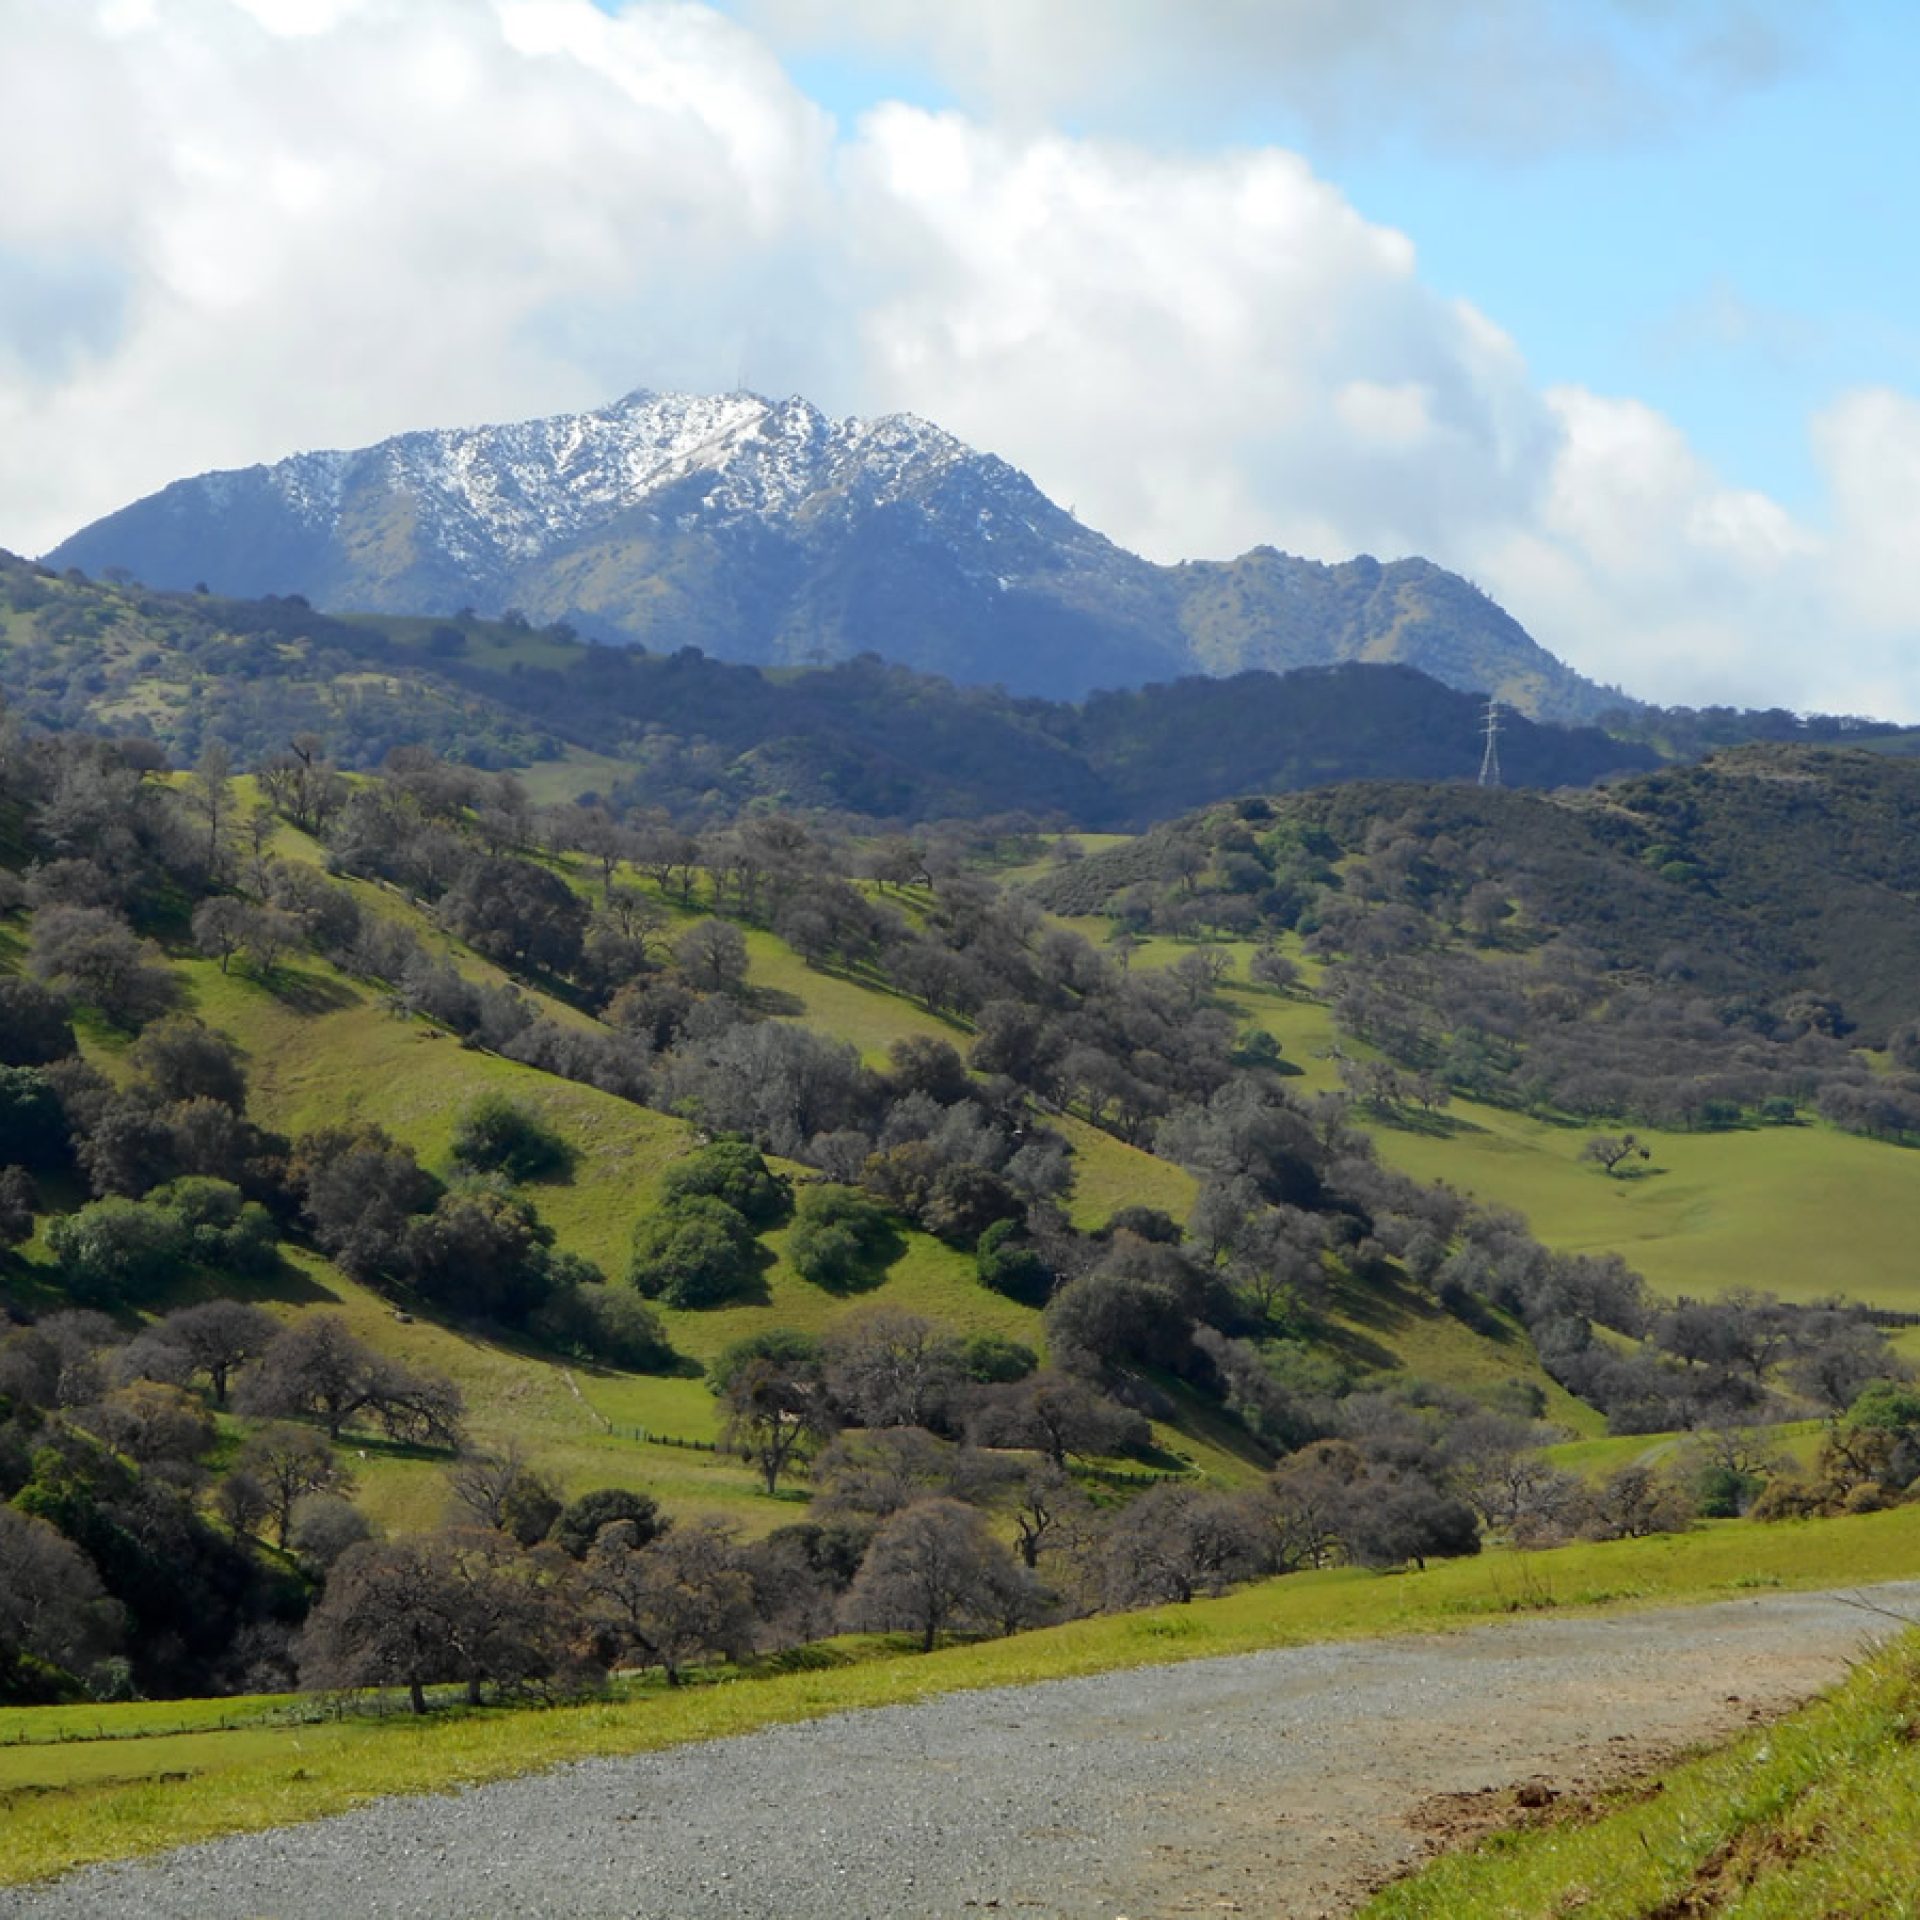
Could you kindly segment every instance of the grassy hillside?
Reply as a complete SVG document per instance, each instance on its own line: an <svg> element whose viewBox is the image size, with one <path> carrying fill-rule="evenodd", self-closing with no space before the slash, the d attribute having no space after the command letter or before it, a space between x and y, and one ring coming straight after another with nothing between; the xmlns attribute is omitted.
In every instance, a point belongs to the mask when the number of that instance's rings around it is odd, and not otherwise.
<svg viewBox="0 0 1920 1920"><path fill-rule="evenodd" d="M569 1179L537 1185L532 1196L562 1244L616 1274L624 1269L631 1223L651 1205L660 1171L693 1144L685 1122L459 1044L428 1024L393 1018L371 990L310 959L275 993L199 959L174 957L194 1011L241 1042L249 1057L254 1111L264 1123L291 1133L350 1117L379 1123L444 1172L458 1115L484 1092L505 1091L546 1118L581 1154ZM494 1406L545 1405L540 1429L571 1485L593 1484L619 1450L599 1425L710 1442L717 1428L714 1401L700 1380L570 1370L570 1383L556 1389L552 1360L530 1351L512 1357L510 1392L492 1369L507 1363L479 1341L418 1352L468 1387L480 1439L505 1439L520 1415L494 1420ZM915 1230L881 1285L848 1302L800 1280L783 1257L789 1228L771 1233L763 1298L697 1313L662 1309L676 1349L702 1365L734 1340L773 1324L817 1332L854 1306L888 1304L924 1314L966 1333L1000 1332L1045 1353L1040 1314L979 1286L969 1257ZM1489 1341L1410 1292L1389 1288L1343 1295L1333 1319L1360 1369L1399 1369L1471 1391L1519 1377L1540 1386L1559 1420L1584 1430L1597 1418L1545 1377L1519 1329ZM880 986L809 967L770 932L748 929L751 980L792 1020L851 1043L876 1063L896 1039L916 1035L966 1041L966 1031ZM1184 1220L1197 1188L1189 1173L1070 1115L1057 1120L1075 1155L1069 1210L1077 1225L1095 1228L1123 1206L1152 1205ZM669 1446L649 1445L627 1463L671 1501L744 1498L752 1492L742 1468ZM1196 1406L1164 1440L1169 1452L1230 1483L1246 1475L1239 1458L1208 1433ZM452 954L478 980L505 978L393 892L350 881L356 892ZM379 1345L411 1350L422 1330L395 1328L379 1302L327 1268L330 1289L358 1306L359 1329ZM376 1498L413 1520L437 1494L428 1465L391 1463ZM315 847L287 829L282 848L311 858ZM424 1488L402 1497L387 1482Z"/></svg>
<svg viewBox="0 0 1920 1920"><path fill-rule="evenodd" d="M890 1305L924 1314L963 1333L998 1332L1046 1352L1039 1313L980 1287L968 1256L914 1230L880 1285L848 1301L801 1281L784 1257L788 1228L767 1237L772 1262L754 1299L728 1308L662 1314L689 1373L662 1377L559 1364L552 1356L418 1321L400 1324L385 1303L313 1254L297 1253L282 1304L337 1308L377 1348L445 1371L466 1393L475 1441L498 1446L516 1437L573 1492L610 1481L639 1480L673 1506L723 1506L760 1532L791 1511L757 1497L745 1468L722 1457L637 1436L712 1443L718 1423L714 1398L694 1372L735 1339L771 1325L817 1332L857 1306ZM685 1122L461 1044L429 1023L394 1017L379 991L306 954L285 966L271 986L175 947L168 957L185 1009L240 1043L251 1081L250 1110L260 1123L289 1135L354 1120L379 1124L444 1175L457 1119L481 1095L503 1091L547 1120L579 1154L570 1176L529 1190L561 1246L619 1275L633 1222L652 1205L661 1169L692 1146ZM1399 1370L1475 1392L1518 1377L1540 1387L1557 1419L1583 1431L1597 1418L1548 1380L1517 1327L1489 1340L1412 1293L1387 1288L1343 1293L1331 1321L1336 1340L1358 1371ZM809 967L771 932L747 930L751 985L788 1019L849 1042L874 1064L903 1036L967 1040L966 1031L879 984ZM1126 1205L1152 1205L1183 1220L1196 1190L1190 1174L1070 1115L1057 1120L1075 1155L1069 1215L1090 1229ZM444 1497L437 1460L355 1444L362 1503L381 1524L405 1529L437 1520ZM1244 1440L1187 1397L1177 1423L1159 1436L1164 1455L1231 1484L1248 1476ZM498 985L507 978L392 888L346 879L363 908L399 922L477 981ZM1268 1011L1295 1050L1312 1029L1310 1004L1276 1005L1257 988L1229 995ZM113 1072L125 1042L97 1024L85 1034L90 1055ZM281 857L317 863L318 844L283 824L274 845ZM584 1018L564 1003L535 993L540 1010L566 1022ZM1170 942L1140 959L1150 965L1180 951ZM700 910L673 907L675 924L690 924Z"/></svg>
<svg viewBox="0 0 1920 1920"><path fill-rule="evenodd" d="M1810 1118L1800 1125L1691 1132L1644 1127L1634 1129L1652 1154L1641 1173L1613 1179L1579 1155L1598 1125L1555 1122L1457 1097L1440 1115L1387 1121L1361 1107L1355 1115L1388 1163L1423 1181L1443 1181L1465 1195L1520 1211L1543 1242L1566 1251L1620 1251L1661 1294L1713 1297L1739 1286L1771 1291L1788 1300L1809 1301L1837 1293L1891 1310L1920 1311L1920 1254L1910 1224L1920 1217L1920 1154L1910 1147L1864 1138ZM1250 941L1206 942L1229 957L1234 968L1219 997L1247 1027L1271 1032L1300 1077L1288 1083L1313 1093L1337 1088L1335 1048L1366 1058L1373 1050L1338 1034L1329 1007L1313 992L1322 970L1287 943L1303 974L1299 988L1283 994L1245 980ZM1195 943L1153 936L1133 956L1135 967L1167 965ZM1105 932L1098 919L1068 919L1066 923L1097 937Z"/></svg>

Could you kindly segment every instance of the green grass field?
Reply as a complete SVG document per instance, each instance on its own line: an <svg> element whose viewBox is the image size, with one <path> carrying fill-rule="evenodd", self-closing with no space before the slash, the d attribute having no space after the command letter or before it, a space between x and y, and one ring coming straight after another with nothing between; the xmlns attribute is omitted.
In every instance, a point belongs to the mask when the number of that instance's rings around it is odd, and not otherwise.
<svg viewBox="0 0 1920 1920"><path fill-rule="evenodd" d="M1444 1138L1376 1129L1383 1157L1411 1174L1519 1209L1545 1243L1569 1251L1618 1251L1662 1294L1712 1296L1740 1286L1803 1301L1838 1293L1883 1307L1920 1310L1920 1154L1816 1125L1696 1134L1635 1130L1652 1152L1649 1172L1628 1179L1612 1179L1577 1157L1592 1128L1562 1128L1502 1111L1457 1103L1447 1116L1457 1129Z"/></svg>
<svg viewBox="0 0 1920 1920"><path fill-rule="evenodd" d="M1920 1311L1920 1152L1840 1132L1822 1124L1695 1133L1635 1129L1652 1154L1643 1174L1614 1179L1578 1156L1596 1126L1565 1126L1459 1099L1430 1127L1388 1125L1361 1113L1385 1162L1423 1181L1443 1181L1465 1194L1518 1210L1543 1242L1564 1251L1619 1251L1661 1294L1711 1297L1740 1286L1803 1301L1837 1293L1888 1308ZM1236 968L1219 997L1244 1023L1271 1032L1298 1075L1288 1086L1312 1094L1338 1085L1330 1050L1336 1037L1327 1006L1310 995L1318 971L1303 964L1301 991L1280 994L1245 982L1246 942L1219 943ZM1194 943L1155 937L1134 954L1133 966L1165 966ZM1096 940L1104 938L1104 921L1069 921Z"/></svg>
<svg viewBox="0 0 1920 1920"><path fill-rule="evenodd" d="M674 1692L646 1685L627 1697L576 1707L360 1717L312 1725L271 1725L281 1699L0 1711L0 1802L6 1822L0 1881L17 1883L87 1863L338 1811L383 1793L435 1791L597 1754L642 1751L863 1706L902 1703L935 1694L1324 1640L1437 1629L1515 1613L1699 1602L1757 1588L1811 1588L1830 1583L1837 1565L1858 1583L1920 1574L1920 1507L1767 1529L1729 1522L1682 1535L1437 1563L1421 1574L1379 1575L1349 1569L1270 1581L1192 1605L1110 1616L916 1657L871 1639L817 1652L808 1668ZM1499 1906L1440 1905L1406 1912L1493 1915Z"/></svg>

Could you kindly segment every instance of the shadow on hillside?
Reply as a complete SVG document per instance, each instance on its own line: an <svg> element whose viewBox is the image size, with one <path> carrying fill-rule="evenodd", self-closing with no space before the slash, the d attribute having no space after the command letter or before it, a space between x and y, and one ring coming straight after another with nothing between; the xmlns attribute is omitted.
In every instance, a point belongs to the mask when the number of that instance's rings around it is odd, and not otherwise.
<svg viewBox="0 0 1920 1920"><path fill-rule="evenodd" d="M309 1272L282 1257L277 1259L274 1268L264 1275L206 1274L179 1289L179 1298L171 1304L188 1305L216 1299L233 1299L252 1304L269 1303L304 1306L341 1304L341 1296Z"/></svg>
<svg viewBox="0 0 1920 1920"><path fill-rule="evenodd" d="M277 970L258 982L278 1004L301 1015L313 1016L338 1011L358 1003L359 995L344 982L319 974L306 971Z"/></svg>
<svg viewBox="0 0 1920 1920"><path fill-rule="evenodd" d="M1390 1108L1385 1110L1369 1109L1371 1115L1379 1125L1393 1131L1437 1139L1449 1139L1465 1135L1483 1135L1489 1130L1479 1123L1442 1111L1417 1111L1405 1108Z"/></svg>
<svg viewBox="0 0 1920 1920"><path fill-rule="evenodd" d="M452 1448L398 1439L373 1431L350 1428L342 1432L340 1444L361 1458L446 1463L455 1456Z"/></svg>
<svg viewBox="0 0 1920 1920"><path fill-rule="evenodd" d="M543 1343L511 1329L500 1331L491 1343L524 1359L542 1364L563 1366L586 1378L616 1380L637 1377L653 1379L705 1379L707 1369L699 1360L676 1350L664 1364L649 1366L626 1366Z"/></svg>
<svg viewBox="0 0 1920 1920"><path fill-rule="evenodd" d="M59 1269L27 1261L12 1253L0 1252L0 1326L17 1316L24 1324L31 1324L42 1316L70 1307L73 1303L63 1287L57 1284Z"/></svg>
<svg viewBox="0 0 1920 1920"><path fill-rule="evenodd" d="M806 1004L801 998L785 990L766 986L753 986L743 995L745 1003L757 1012L767 1017L798 1017L806 1012Z"/></svg>
<svg viewBox="0 0 1920 1920"><path fill-rule="evenodd" d="M1393 1350L1351 1326L1323 1323L1316 1342L1330 1349L1339 1360L1355 1372L1390 1372L1400 1367L1399 1357Z"/></svg>
<svg viewBox="0 0 1920 1920"><path fill-rule="evenodd" d="M1378 1273L1371 1279L1346 1282L1336 1295L1336 1309L1348 1319L1389 1334L1418 1322L1434 1323L1451 1318L1494 1345L1508 1345L1515 1339L1515 1329L1490 1304L1461 1288L1449 1299L1436 1298L1389 1273Z"/></svg>

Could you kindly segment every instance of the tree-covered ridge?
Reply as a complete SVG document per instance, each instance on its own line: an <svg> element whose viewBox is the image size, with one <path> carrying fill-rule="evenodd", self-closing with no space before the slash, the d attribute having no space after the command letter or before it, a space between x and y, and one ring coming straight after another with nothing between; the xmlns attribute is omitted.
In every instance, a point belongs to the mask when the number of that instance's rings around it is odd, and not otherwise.
<svg viewBox="0 0 1920 1920"><path fill-rule="evenodd" d="M338 740L347 766L375 766L393 745L422 744L478 766L526 765L577 748L623 763L626 795L682 814L722 815L764 803L910 821L1020 812L1090 828L1135 825L1251 785L1283 788L1372 775L1448 778L1472 773L1478 751L1476 702L1406 668L1360 666L1182 681L1072 706L957 685L867 656L832 667L777 672L726 663L690 650L664 654L583 644L566 629L535 631L522 623L329 617L296 600L239 601L60 576L0 556L0 687L33 722L139 734L186 763L214 738L250 762L308 731ZM1508 777L1520 785L1584 784L1605 771L1653 764L1649 749L1513 718L1504 747Z"/></svg>
<svg viewBox="0 0 1920 1920"><path fill-rule="evenodd" d="M1055 872L1035 889L1046 904L1140 929L1294 932L1331 965L1329 992L1346 1031L1400 1066L1462 1092L1550 1112L1686 1126L1789 1120L1815 1108L1844 1125L1897 1138L1920 1132L1920 1049L1915 961L1920 945L1920 774L1909 761L1858 751L1758 746L1717 755L1702 764L1623 778L1590 795L1536 795L1472 788L1361 784L1216 808ZM1888 1049L1884 1072L1860 1057L1859 1045Z"/></svg>

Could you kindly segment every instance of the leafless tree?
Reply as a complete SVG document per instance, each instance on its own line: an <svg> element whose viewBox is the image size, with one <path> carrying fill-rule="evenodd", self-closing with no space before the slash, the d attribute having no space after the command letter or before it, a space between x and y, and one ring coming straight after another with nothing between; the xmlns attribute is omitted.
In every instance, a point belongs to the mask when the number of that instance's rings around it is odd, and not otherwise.
<svg viewBox="0 0 1920 1920"><path fill-rule="evenodd" d="M1236 1495L1163 1481L1147 1489L1116 1516L1106 1539L1106 1585L1110 1603L1121 1606L1190 1601L1200 1592L1218 1592L1258 1569L1258 1537L1250 1504Z"/></svg>
<svg viewBox="0 0 1920 1920"><path fill-rule="evenodd" d="M769 1496L776 1492L780 1478L801 1469L836 1428L830 1396L816 1366L812 1362L792 1363L757 1357L738 1369L722 1391L723 1422L720 1439L723 1448L750 1462L760 1474Z"/></svg>
<svg viewBox="0 0 1920 1920"><path fill-rule="evenodd" d="M405 1686L413 1712L426 1712L425 1686L440 1681L463 1681L469 1700L477 1703L485 1683L517 1688L565 1670L572 1622L556 1572L495 1533L453 1533L365 1543L348 1549L337 1562L303 1636L300 1663L303 1685L328 1687Z"/></svg>
<svg viewBox="0 0 1920 1920"><path fill-rule="evenodd" d="M940 1633L955 1625L993 1621L996 1615L996 1581L1011 1569L1007 1549L996 1540L983 1514L949 1498L917 1503L890 1517L877 1532L846 1599L847 1618L858 1626L916 1631L923 1651L931 1651Z"/></svg>
<svg viewBox="0 0 1920 1920"><path fill-rule="evenodd" d="M305 1496L324 1491L343 1490L351 1485L351 1477L328 1442L312 1428L277 1421L261 1428L246 1440L235 1463L236 1471L253 1481L264 1494L279 1546L287 1547L295 1504Z"/></svg>
<svg viewBox="0 0 1920 1920"><path fill-rule="evenodd" d="M1609 1177L1616 1177L1621 1167L1636 1157L1643 1162L1651 1159L1650 1150L1643 1145L1631 1131L1618 1135L1598 1134L1590 1137L1581 1149L1580 1158L1598 1164Z"/></svg>
<svg viewBox="0 0 1920 1920"><path fill-rule="evenodd" d="M426 1444L457 1445L463 1404L457 1387L444 1377L407 1367L375 1352L353 1334L344 1319L335 1313L309 1313L285 1331L246 1373L238 1399L244 1412L275 1417L304 1417L318 1420L336 1441L349 1421L363 1412L372 1415L389 1435Z"/></svg>
<svg viewBox="0 0 1920 1920"><path fill-rule="evenodd" d="M457 1522L509 1533L525 1546L544 1538L564 1506L558 1491L550 1479L531 1465L517 1440L510 1440L502 1451L464 1451L447 1470L447 1482Z"/></svg>
<svg viewBox="0 0 1920 1920"><path fill-rule="evenodd" d="M644 1664L661 1666L670 1685L679 1685L685 1666L718 1655L738 1659L752 1648L755 1623L753 1581L742 1560L731 1528L709 1518L679 1523L664 1536L643 1542L631 1522L616 1522L602 1529L582 1565L581 1582L590 1617L609 1630L623 1650L639 1653Z"/></svg>

